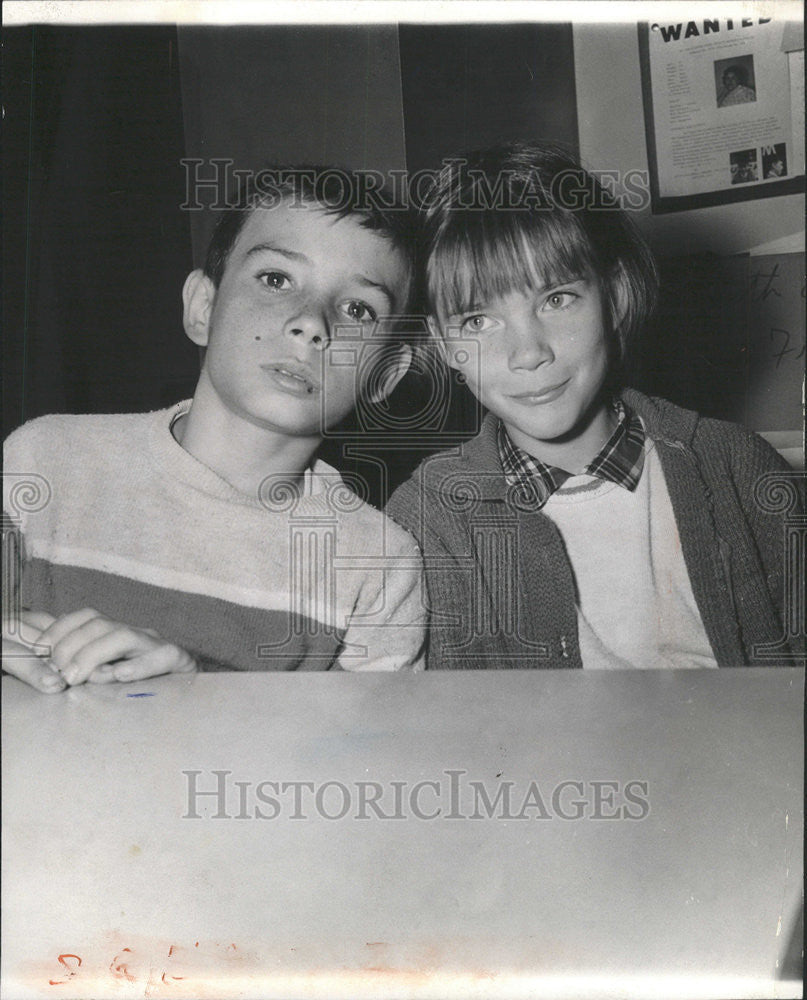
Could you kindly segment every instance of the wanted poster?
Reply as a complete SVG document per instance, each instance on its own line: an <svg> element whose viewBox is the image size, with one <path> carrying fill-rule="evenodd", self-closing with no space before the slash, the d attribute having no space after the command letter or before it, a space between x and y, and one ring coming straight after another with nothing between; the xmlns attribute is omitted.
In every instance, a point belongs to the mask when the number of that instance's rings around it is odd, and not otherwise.
<svg viewBox="0 0 807 1000"><path fill-rule="evenodd" d="M706 204L705 197L714 205L738 198L766 196L804 174L803 144L799 126L802 87L798 63L785 50L786 23L770 17L726 16L730 9L724 5L714 10L717 16L685 21L656 21L639 27L642 46L648 142L652 154L654 203L658 209Z"/></svg>

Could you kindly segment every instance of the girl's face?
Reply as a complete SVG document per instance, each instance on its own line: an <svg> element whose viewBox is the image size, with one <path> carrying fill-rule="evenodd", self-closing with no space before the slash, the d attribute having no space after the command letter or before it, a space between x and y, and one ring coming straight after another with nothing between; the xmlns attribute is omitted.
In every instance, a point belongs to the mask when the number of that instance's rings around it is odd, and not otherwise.
<svg viewBox="0 0 807 1000"><path fill-rule="evenodd" d="M463 375L470 389L485 407L502 420L513 442L538 458L550 461L558 446L585 451L588 443L583 440L597 413L606 409L601 393L610 366L608 318L600 282L589 269L577 277L558 284L513 291L475 303L462 313L438 317L449 365Z"/></svg>

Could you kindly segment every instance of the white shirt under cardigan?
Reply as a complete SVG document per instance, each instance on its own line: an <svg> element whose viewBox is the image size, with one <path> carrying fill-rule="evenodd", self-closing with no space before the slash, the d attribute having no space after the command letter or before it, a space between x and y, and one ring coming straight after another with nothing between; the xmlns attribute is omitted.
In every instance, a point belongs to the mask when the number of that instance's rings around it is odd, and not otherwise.
<svg viewBox="0 0 807 1000"><path fill-rule="evenodd" d="M300 496L267 485L259 497L246 497L183 449L172 436L171 425L190 406L188 402L155 413L100 415L51 415L31 421L10 435L4 449L4 526L18 533L22 552L18 583L22 606L59 616L88 606L131 626L151 629L195 655L203 669L268 670L389 670L421 668L426 613L422 602L422 562L413 537L346 487L337 471L318 460L307 473Z"/></svg>
<svg viewBox="0 0 807 1000"><path fill-rule="evenodd" d="M635 491L588 475L572 476L547 501L541 511L555 523L564 541L577 587L580 651L585 669L676 668L717 667L692 591L663 470L651 439L645 442L645 464Z"/></svg>

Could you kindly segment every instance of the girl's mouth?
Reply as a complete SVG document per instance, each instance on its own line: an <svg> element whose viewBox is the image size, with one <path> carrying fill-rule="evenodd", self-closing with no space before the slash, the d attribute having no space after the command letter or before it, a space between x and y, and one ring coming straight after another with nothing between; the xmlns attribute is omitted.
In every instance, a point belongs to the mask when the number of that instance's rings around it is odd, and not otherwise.
<svg viewBox="0 0 807 1000"><path fill-rule="evenodd" d="M535 392L527 392L518 394L510 397L523 404L532 405L550 402L559 397L568 385L569 379L560 383Z"/></svg>

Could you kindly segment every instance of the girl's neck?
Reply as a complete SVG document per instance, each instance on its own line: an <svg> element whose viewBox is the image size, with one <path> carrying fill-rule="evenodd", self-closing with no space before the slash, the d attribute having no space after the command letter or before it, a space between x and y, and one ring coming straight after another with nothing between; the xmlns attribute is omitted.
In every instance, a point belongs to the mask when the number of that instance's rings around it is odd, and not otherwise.
<svg viewBox="0 0 807 1000"><path fill-rule="evenodd" d="M615 429L617 422L617 416L609 401L603 400L593 407L573 429L562 437L552 440L539 440L528 439L517 431L512 431L505 425L511 438L515 444L544 464L559 468L574 475L581 474L593 460L606 443Z"/></svg>

